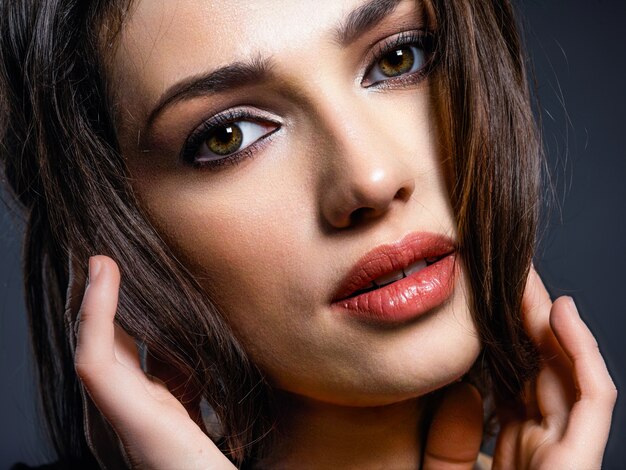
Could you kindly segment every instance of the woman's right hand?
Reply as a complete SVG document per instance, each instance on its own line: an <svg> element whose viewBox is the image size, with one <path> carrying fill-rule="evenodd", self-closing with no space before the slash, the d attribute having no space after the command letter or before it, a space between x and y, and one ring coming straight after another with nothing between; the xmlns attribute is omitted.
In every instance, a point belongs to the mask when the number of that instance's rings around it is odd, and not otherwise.
<svg viewBox="0 0 626 470"><path fill-rule="evenodd" d="M523 398L524 406L519 409L497 408L500 429L493 459L493 469L547 470L558 469L600 469L609 433L617 392L593 334L582 320L572 299L562 296L553 302L537 272L531 267L527 279L521 308L524 327L542 355L542 363L537 377L527 383ZM430 470L472 469L480 448L482 433L482 400L476 389L465 382L450 387L436 412L429 431L424 468Z"/></svg>
<svg viewBox="0 0 626 470"><path fill-rule="evenodd" d="M132 468L151 469L234 469L234 465L224 456L191 416L189 412L160 379L146 374L141 368L138 349L133 339L114 323L117 306L120 281L120 273L117 264L110 257L100 255L89 258L89 279L77 317L73 323L76 336L73 342L75 369L87 393L83 394L86 424L93 428L107 423L97 423L93 411L93 404L114 430L122 445L127 462ZM95 429L86 429L88 441L93 437ZM106 466L107 456L96 455L97 459ZM75 283L75 274L70 273L70 289ZM96 451L98 445L90 442ZM68 295L68 305L72 301ZM104 435L101 429L97 434Z"/></svg>

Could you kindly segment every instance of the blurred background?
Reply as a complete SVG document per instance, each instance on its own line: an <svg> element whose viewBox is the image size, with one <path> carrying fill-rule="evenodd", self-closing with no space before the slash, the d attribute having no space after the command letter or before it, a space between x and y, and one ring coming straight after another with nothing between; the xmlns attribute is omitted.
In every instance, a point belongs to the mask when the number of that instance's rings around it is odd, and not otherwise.
<svg viewBox="0 0 626 470"><path fill-rule="evenodd" d="M535 75L535 85L540 104L537 112L541 118L552 189L547 191L553 199L546 207L535 263L552 295L572 295L576 301L582 316L596 336L615 383L621 392L613 418L613 427L605 455L604 469L626 469L626 398L626 309L620 295L626 292L626 92L626 1L619 0L516 0L516 4ZM0 203L0 371L3 385L0 389L0 470L20 461L31 465L49 462L53 457L41 434L41 427L34 403L34 385L20 273L21 225L18 219Z"/></svg>

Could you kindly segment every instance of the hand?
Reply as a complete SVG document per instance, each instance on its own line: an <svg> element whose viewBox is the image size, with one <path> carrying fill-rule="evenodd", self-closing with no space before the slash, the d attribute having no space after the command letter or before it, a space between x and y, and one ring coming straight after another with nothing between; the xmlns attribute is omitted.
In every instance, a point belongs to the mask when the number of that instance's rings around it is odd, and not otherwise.
<svg viewBox="0 0 626 470"><path fill-rule="evenodd" d="M165 384L172 386L171 377L147 375L141 368L138 350L134 340L114 323L120 283L120 273L116 263L107 256L90 257L90 279L82 297L82 303L75 323L72 316L80 296L78 287L82 284L80 273L70 258L70 279L66 309L66 322L77 327L76 339L72 343L76 371L86 391L83 395L86 437L95 457L104 468L121 468L129 464L132 468L153 469L231 469L235 468L201 429L197 400L186 407L172 393ZM117 447L118 439L123 448L122 454ZM111 434L109 423L116 434Z"/></svg>
<svg viewBox="0 0 626 470"><path fill-rule="evenodd" d="M553 304L537 272L531 267L525 290L522 305L524 326L534 343L538 346L544 361L536 380L526 386L524 416L505 409L497 410L501 427L493 460L493 469L575 469L588 470L600 468L610 428L612 413L617 393L593 335L581 319L571 297L560 297ZM460 384L451 388L436 413L428 437L424 466L426 470L451 470L472 469L478 455L482 433L482 403L477 391L467 384Z"/></svg>

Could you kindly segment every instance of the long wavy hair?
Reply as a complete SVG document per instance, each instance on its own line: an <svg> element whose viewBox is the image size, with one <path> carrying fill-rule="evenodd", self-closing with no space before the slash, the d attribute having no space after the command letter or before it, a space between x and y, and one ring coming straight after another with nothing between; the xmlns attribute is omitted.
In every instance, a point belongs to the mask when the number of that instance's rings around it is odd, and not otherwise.
<svg viewBox="0 0 626 470"><path fill-rule="evenodd" d="M60 460L76 467L94 462L84 436L80 389L63 319L70 251L84 267L90 254L106 254L116 260L123 274L116 320L129 333L160 358L177 369L206 400L222 423L223 439L217 443L237 466L260 456L273 422L272 392L258 368L250 360L211 299L159 235L135 199L118 143L105 68L105 63L130 7L130 0L13 0L0 2L0 160L3 165L3 177L27 223L23 252L23 280L44 418ZM465 259L471 292L470 306L483 348L470 376L498 401L514 403L521 395L524 382L537 373L538 353L524 332L520 317L521 299L534 248L538 220L541 146L531 107L525 62L513 10L508 0L426 0L435 39L432 95L438 111L442 158L449 177L449 193L457 223L460 252Z"/></svg>

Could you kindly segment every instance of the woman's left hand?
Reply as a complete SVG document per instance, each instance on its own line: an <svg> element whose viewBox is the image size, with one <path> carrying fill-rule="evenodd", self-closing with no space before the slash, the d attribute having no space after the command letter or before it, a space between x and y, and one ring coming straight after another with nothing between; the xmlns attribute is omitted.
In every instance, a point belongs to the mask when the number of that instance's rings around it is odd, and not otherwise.
<svg viewBox="0 0 626 470"><path fill-rule="evenodd" d="M522 306L525 328L542 355L543 365L536 379L526 387L525 408L521 415L518 410L497 409L500 428L493 460L493 469L574 469L589 470L601 468L604 451L607 442L617 391L591 332L583 322L572 299L564 296L552 302L538 274L531 268L525 289ZM444 397L442 404L436 413L428 437L424 465L425 470L457 470L474 468L482 435L482 425L476 421L482 417L482 404L477 392L466 383L451 387L450 395Z"/></svg>

